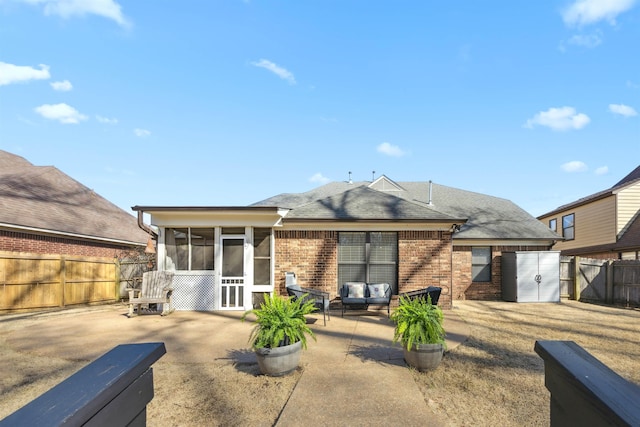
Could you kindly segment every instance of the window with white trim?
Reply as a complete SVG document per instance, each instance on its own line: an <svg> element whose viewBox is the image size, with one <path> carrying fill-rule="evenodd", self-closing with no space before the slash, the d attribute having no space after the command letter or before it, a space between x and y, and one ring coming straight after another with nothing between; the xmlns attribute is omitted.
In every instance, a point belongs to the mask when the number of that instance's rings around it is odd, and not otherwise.
<svg viewBox="0 0 640 427"><path fill-rule="evenodd" d="M491 247L487 246L488 247L472 247L472 282L491 282Z"/></svg>
<svg viewBox="0 0 640 427"><path fill-rule="evenodd" d="M348 282L354 281L372 283L389 283L396 294L397 292L397 273L398 251L397 233L393 232L340 232L338 240L338 285Z"/></svg>

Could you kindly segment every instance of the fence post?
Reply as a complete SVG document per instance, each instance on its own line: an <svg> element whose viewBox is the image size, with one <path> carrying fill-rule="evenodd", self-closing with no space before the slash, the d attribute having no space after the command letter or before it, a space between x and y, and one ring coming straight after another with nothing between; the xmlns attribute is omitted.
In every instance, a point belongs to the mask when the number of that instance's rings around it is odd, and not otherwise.
<svg viewBox="0 0 640 427"><path fill-rule="evenodd" d="M115 268L114 289L114 296L116 300L117 301L121 299L119 290L120 288L120 283L121 267L119 259L116 256L114 259Z"/></svg>
<svg viewBox="0 0 640 427"><path fill-rule="evenodd" d="M575 255L574 260L574 297L576 301L579 301L580 299L580 257Z"/></svg>
<svg viewBox="0 0 640 427"><path fill-rule="evenodd" d="M65 293L66 285L66 261L65 256L62 255L60 258L60 275L61 297L61 307L64 307L66 303Z"/></svg>
<svg viewBox="0 0 640 427"><path fill-rule="evenodd" d="M606 264L606 274L605 291L606 289L605 296L605 300L606 304L613 304L614 294L613 271L613 260L608 260Z"/></svg>

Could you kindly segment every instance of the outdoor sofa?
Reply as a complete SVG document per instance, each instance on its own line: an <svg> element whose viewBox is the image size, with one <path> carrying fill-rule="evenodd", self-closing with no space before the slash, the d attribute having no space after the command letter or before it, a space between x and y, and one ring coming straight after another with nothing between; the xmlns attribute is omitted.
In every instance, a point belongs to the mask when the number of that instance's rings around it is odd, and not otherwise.
<svg viewBox="0 0 640 427"><path fill-rule="evenodd" d="M367 309L369 305L386 306L389 317L390 313L390 306L392 295L392 289L389 283L376 283L368 284L364 282L347 282L342 285L340 289L340 294L342 309L342 317L344 317L344 313L347 308Z"/></svg>

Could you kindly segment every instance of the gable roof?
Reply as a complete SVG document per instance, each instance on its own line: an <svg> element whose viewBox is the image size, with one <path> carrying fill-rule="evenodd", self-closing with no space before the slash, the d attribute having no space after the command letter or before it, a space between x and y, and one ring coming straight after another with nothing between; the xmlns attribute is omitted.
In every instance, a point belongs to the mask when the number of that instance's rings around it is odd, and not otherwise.
<svg viewBox="0 0 640 427"><path fill-rule="evenodd" d="M22 157L0 150L0 225L4 228L29 229L42 232L67 235L83 238L128 244L143 245L147 241L148 235L138 227L136 218L52 166L35 166Z"/></svg>
<svg viewBox="0 0 640 427"><path fill-rule="evenodd" d="M455 239L529 239L558 240L559 236L511 201L504 199L427 182L394 182L385 177L389 182L380 181L382 177L372 183L367 181L357 182L333 182L304 193L294 194L282 194L257 202L251 206L276 206L292 209L284 220L331 220L336 221L373 220L418 221L428 222L433 221L449 222L462 224L459 231L453 235Z"/></svg>
<svg viewBox="0 0 640 427"><path fill-rule="evenodd" d="M587 204L614 195L622 189L628 186L640 183L640 165L617 183L610 188L600 191L566 204L560 206L555 209L537 217L539 219L570 209Z"/></svg>

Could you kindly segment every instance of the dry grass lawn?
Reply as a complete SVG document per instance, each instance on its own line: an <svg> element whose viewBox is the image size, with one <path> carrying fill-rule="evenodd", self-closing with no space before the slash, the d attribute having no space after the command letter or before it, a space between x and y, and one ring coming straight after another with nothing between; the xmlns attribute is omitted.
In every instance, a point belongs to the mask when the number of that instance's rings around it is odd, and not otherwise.
<svg viewBox="0 0 640 427"><path fill-rule="evenodd" d="M570 301L559 304L540 303L536 304L521 304L498 302L465 302L456 303L454 309L470 325L471 335L465 343L446 355L441 365L435 372L428 374L414 372L414 377L423 392L428 403L437 412L443 414L452 426L476 425L497 426L545 426L549 424L549 391L544 387L543 360L533 351L535 340L563 340L574 341L624 378L640 385L640 311L607 307Z"/></svg>
<svg viewBox="0 0 640 427"><path fill-rule="evenodd" d="M430 374L412 372L413 377L424 394L426 403L451 426L494 426L549 425L549 394L544 386L543 363L533 349L536 340L573 340L626 379L640 384L640 311L599 306L568 301L561 304L521 304L498 302L464 302L456 302L454 311L470 325L471 335L465 343L447 353L440 367ZM270 378L259 375L255 363L181 363L177 361L160 359L154 366L155 396L148 408L148 426L270 426L275 424L281 412L303 371L281 378ZM7 342L7 334L20 329L29 334L29 326L45 320L30 317L7 321L0 316L0 419L9 414L86 365L87 361L45 357L29 352L16 352Z"/></svg>

